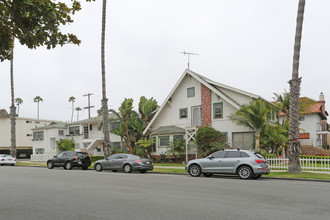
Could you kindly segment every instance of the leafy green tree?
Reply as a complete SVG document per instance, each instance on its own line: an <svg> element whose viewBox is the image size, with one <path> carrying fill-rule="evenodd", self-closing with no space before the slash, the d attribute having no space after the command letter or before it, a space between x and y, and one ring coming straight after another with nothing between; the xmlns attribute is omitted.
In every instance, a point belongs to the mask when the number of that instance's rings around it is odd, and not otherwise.
<svg viewBox="0 0 330 220"><path fill-rule="evenodd" d="M275 125L270 125L266 126L262 132L260 137L260 141L261 149L263 149L268 153L276 154L278 157L282 150L284 150L288 143L288 125L287 120L283 120L282 124L278 123L273 124Z"/></svg>
<svg viewBox="0 0 330 220"><path fill-rule="evenodd" d="M71 124L73 120L74 108L75 97L73 96L71 96L68 101L72 103L72 109L71 122Z"/></svg>
<svg viewBox="0 0 330 220"><path fill-rule="evenodd" d="M148 139L150 140L144 139L142 139L138 141L137 140L136 144L138 147L138 149L137 154L146 158L151 158L151 148L153 144L156 144L156 139Z"/></svg>
<svg viewBox="0 0 330 220"><path fill-rule="evenodd" d="M77 112L77 121L79 121L79 113L82 109L79 107L75 108L75 109Z"/></svg>
<svg viewBox="0 0 330 220"><path fill-rule="evenodd" d="M19 114L19 109L20 105L24 102L23 101L21 98L17 98L16 97L15 102L17 106L17 117Z"/></svg>
<svg viewBox="0 0 330 220"><path fill-rule="evenodd" d="M263 130L268 124L270 120L275 119L277 112L274 108L262 100L256 100L250 102L249 105L242 105L240 109L230 115L229 118L233 122L238 125L244 126L249 128L255 132L255 150L258 151L260 150L259 143L260 135Z"/></svg>
<svg viewBox="0 0 330 220"><path fill-rule="evenodd" d="M204 126L197 129L195 141L197 146L199 156L204 157L218 150L220 150L224 148L225 147L226 137L219 131L207 126Z"/></svg>
<svg viewBox="0 0 330 220"><path fill-rule="evenodd" d="M58 141L56 141L57 147L61 152L64 151L74 151L75 149L75 145L74 140L66 139L61 139Z"/></svg>
<svg viewBox="0 0 330 220"><path fill-rule="evenodd" d="M65 34L60 31L59 27L73 22L70 16L81 9L79 2L74 0L71 7L69 7L64 3L58 1L46 0L1 0L0 3L0 57L0 61L10 60L10 71L11 93L10 122L11 120L11 155L16 158L16 128L15 126L16 108L14 104L14 76L13 69L14 47L15 38L20 44L25 45L30 49L36 49L37 47L45 45L49 49L54 48L58 45L62 46L68 43L79 44L80 42L76 36L72 34Z"/></svg>
<svg viewBox="0 0 330 220"><path fill-rule="evenodd" d="M174 158L176 163L178 160L182 160L184 159L185 149L186 144L184 139L178 138L174 138L169 144L169 150L167 150L167 153L171 154Z"/></svg>
<svg viewBox="0 0 330 220"><path fill-rule="evenodd" d="M43 99L39 96L37 96L32 100L37 103L37 117L39 120L39 103L43 101Z"/></svg>

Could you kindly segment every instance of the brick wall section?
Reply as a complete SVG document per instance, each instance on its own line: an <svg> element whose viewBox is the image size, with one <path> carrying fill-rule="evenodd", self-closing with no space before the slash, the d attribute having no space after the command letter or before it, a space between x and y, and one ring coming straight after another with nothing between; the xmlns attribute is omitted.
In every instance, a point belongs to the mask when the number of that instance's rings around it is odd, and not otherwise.
<svg viewBox="0 0 330 220"><path fill-rule="evenodd" d="M201 85L201 99L202 117L202 126L206 125L210 127L211 127L211 90L202 84Z"/></svg>

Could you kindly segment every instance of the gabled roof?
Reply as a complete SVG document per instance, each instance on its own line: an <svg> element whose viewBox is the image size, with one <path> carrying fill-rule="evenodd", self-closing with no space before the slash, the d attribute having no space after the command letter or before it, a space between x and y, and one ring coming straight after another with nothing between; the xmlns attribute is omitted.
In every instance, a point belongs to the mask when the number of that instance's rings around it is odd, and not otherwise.
<svg viewBox="0 0 330 220"><path fill-rule="evenodd" d="M316 101L310 98L306 97L300 97L299 100L300 106L304 106L304 107L300 109L299 113L303 115L310 114L319 114L322 119L327 119L328 113L324 108L324 102L320 101ZM281 112L280 111L279 116L285 116L287 115L283 112Z"/></svg>
<svg viewBox="0 0 330 220"><path fill-rule="evenodd" d="M188 69L186 69L169 94L155 115L149 124L145 129L143 133L145 134L147 131L151 126L158 116L170 98L176 90L179 85L186 75L191 75L189 76L193 77L202 84L208 88L231 105L236 109L239 109L241 105L242 104L238 103L234 100L221 91L221 87L222 88L233 91L237 93L242 94L255 99L263 99L260 96L237 89L211 80Z"/></svg>
<svg viewBox="0 0 330 220"><path fill-rule="evenodd" d="M5 109L0 109L0 117L7 118L9 118L9 115Z"/></svg>

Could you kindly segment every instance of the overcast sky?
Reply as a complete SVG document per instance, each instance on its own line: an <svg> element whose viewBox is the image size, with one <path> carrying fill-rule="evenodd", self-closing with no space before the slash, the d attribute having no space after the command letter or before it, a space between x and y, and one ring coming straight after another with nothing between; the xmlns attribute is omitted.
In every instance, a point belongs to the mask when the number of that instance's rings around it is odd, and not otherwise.
<svg viewBox="0 0 330 220"><path fill-rule="evenodd" d="M109 107L117 110L124 98L133 98L136 107L141 96L154 97L161 105L187 66L187 57L179 53L183 51L198 53L198 56L191 56L190 69L213 80L263 97L272 102L275 93L282 93L290 90L287 82L291 79L294 42L298 0L109 0L107 6L106 65L107 95L109 99ZM40 103L40 118L45 119L67 121L71 119L71 103L67 102L70 96L76 97L75 107L87 107L88 101L84 94L92 93L91 104L96 107L91 110L92 117L97 115L96 110L101 107L101 73L100 52L101 16L102 0L90 3L82 2L82 10L73 16L74 23L61 29L65 32L71 32L76 34L82 42L80 46L68 45L51 50L44 48L30 50L16 43L14 56L15 98L19 97L23 99L23 103L20 107L20 117L37 118L37 104L32 101L35 96L41 96L44 101ZM302 78L301 95L318 100L320 92L324 93L326 101L326 110L330 110L330 63L329 59L330 43L330 0L306 0L299 73ZM1 79L0 84L0 109L5 108L9 113L10 99L10 62L6 61L0 64ZM79 119L87 119L88 110L82 110ZM71 1L61 0L70 4Z"/></svg>

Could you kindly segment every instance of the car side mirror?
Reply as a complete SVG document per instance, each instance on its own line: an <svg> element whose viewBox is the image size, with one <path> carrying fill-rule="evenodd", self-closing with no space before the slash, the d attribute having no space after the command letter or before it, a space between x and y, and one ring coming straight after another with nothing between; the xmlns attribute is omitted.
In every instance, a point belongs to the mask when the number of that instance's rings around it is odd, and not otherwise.
<svg viewBox="0 0 330 220"><path fill-rule="evenodd" d="M55 156L54 154L54 158L57 158L56 154Z"/></svg>
<svg viewBox="0 0 330 220"><path fill-rule="evenodd" d="M104 159L108 161L110 159L106 158Z"/></svg>

